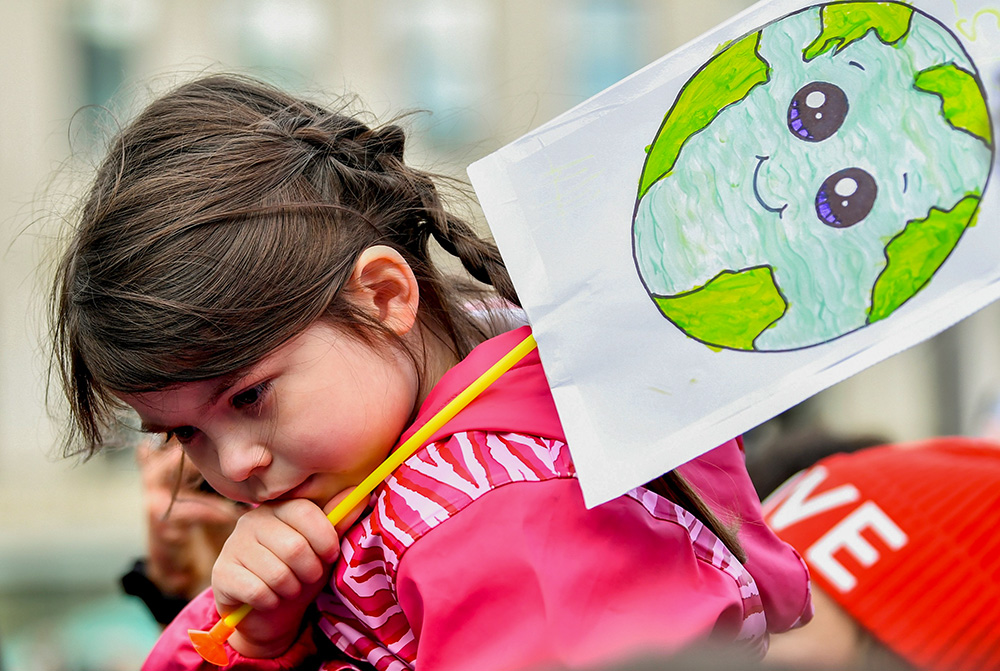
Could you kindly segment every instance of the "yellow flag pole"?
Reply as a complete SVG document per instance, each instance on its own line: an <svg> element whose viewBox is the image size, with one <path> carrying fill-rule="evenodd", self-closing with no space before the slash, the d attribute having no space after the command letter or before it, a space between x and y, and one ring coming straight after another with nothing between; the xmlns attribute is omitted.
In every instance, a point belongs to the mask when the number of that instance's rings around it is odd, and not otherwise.
<svg viewBox="0 0 1000 671"><path fill-rule="evenodd" d="M533 335L529 335L483 373L423 425L343 499L326 517L335 525L360 503L369 497L376 487L430 438L438 430L449 421L503 374L537 347ZM189 629L189 637L196 651L207 661L218 666L228 664L228 656L223 645L233 633L237 625L253 609L250 605L244 604L222 617L209 631Z"/></svg>

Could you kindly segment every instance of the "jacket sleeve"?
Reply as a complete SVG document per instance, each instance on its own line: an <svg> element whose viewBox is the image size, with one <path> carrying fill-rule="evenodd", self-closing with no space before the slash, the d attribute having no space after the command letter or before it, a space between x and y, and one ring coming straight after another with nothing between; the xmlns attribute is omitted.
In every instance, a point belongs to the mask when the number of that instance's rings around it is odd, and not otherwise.
<svg viewBox="0 0 1000 671"><path fill-rule="evenodd" d="M229 664L224 667L218 667L203 660L193 647L188 636L188 629L207 630L219 619L212 592L210 588L193 599L164 630L142 667L142 671L250 671L282 671L302 667L317 650L312 637L312 628L307 626L297 641L281 657L274 659L254 659L241 656L227 645Z"/></svg>
<svg viewBox="0 0 1000 671"><path fill-rule="evenodd" d="M739 539L747 556L746 568L754 578L760 592L769 632L778 633L810 622L813 613L808 571L802 559L791 546L778 538L764 522L759 499L745 467L745 457L737 440L731 440L677 469L699 493L723 522L737 526Z"/></svg>
<svg viewBox="0 0 1000 671"><path fill-rule="evenodd" d="M538 482L515 482L489 492L418 540L401 558L396 582L399 601L420 642L416 665L423 671L506 670L595 665L641 653L666 654L716 633L735 635L744 619L743 602L735 579L696 556L685 526L653 517L638 500L625 496L587 511L578 482L570 477Z"/></svg>

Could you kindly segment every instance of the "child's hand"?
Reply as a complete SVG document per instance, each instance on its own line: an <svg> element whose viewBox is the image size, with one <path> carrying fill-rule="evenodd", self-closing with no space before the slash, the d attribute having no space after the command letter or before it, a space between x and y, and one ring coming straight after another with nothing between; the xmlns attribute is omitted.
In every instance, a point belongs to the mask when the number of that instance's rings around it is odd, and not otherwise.
<svg viewBox="0 0 1000 671"><path fill-rule="evenodd" d="M236 651L247 657L268 659L280 656L294 643L300 632L301 621L308 606L319 594L329 575L330 567L340 554L338 532L317 505L305 498L264 504L242 515L222 550L212 572L212 583L217 609L226 614L245 602L254 608L241 622L229 641Z"/></svg>

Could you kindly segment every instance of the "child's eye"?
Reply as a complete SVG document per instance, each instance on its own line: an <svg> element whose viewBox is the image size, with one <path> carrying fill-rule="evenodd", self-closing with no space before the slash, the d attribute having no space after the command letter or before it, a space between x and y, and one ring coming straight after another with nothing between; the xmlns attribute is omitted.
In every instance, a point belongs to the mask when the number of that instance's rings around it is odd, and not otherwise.
<svg viewBox="0 0 1000 671"><path fill-rule="evenodd" d="M232 406L236 409L240 409L252 407L258 404L264 397L270 387L270 382L263 382L233 396L231 400Z"/></svg>
<svg viewBox="0 0 1000 671"><path fill-rule="evenodd" d="M175 439L183 445L191 442L197 433L197 428L190 426L184 426L165 431L165 443L173 439Z"/></svg>

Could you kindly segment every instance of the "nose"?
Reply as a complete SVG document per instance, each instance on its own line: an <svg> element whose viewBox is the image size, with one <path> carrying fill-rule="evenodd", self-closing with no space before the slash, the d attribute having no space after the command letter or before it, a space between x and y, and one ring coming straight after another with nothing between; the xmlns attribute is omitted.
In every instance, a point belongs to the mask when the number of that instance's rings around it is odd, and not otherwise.
<svg viewBox="0 0 1000 671"><path fill-rule="evenodd" d="M272 457L264 444L244 437L235 436L218 442L219 470L224 477L232 482L242 482L250 478L255 472L268 466Z"/></svg>

